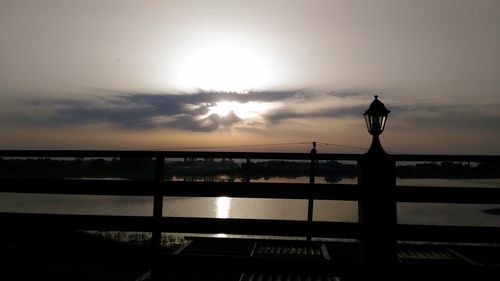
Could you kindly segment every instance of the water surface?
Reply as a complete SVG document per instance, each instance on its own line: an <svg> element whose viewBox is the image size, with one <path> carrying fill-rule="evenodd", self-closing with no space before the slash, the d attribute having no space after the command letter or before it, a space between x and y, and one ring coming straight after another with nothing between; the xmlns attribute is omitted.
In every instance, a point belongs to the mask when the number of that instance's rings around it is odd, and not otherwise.
<svg viewBox="0 0 500 281"><path fill-rule="evenodd" d="M150 216L152 212L152 197L126 196L64 195L2 193L0 199L0 212L71 214L110 215L135 216ZM277 219L294 220L307 220L307 200L273 199L251 199L220 197L212 198L190 197L165 197L164 202L163 216L188 217ZM500 226L500 216L494 213L483 212L484 210L500 208L500 204L478 204L398 203L398 219L399 223L492 226ZM321 221L357 222L357 202L341 201L314 200L314 219ZM403 186L432 186L467 187L495 187L500 188L500 179L398 179L397 184ZM280 178L260 179L256 181L275 182L309 182L309 177L299 177L297 178ZM348 184L356 184L357 178L342 178L337 183ZM318 177L316 183L326 183L325 179Z"/></svg>

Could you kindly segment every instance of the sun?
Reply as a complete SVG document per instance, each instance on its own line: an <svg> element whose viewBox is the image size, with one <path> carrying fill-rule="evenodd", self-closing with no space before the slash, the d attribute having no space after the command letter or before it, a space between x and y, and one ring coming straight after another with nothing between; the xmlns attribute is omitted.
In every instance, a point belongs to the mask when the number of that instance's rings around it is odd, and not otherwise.
<svg viewBox="0 0 500 281"><path fill-rule="evenodd" d="M235 36L216 36L208 37L206 36L190 44L193 44L185 48L176 55L176 62L170 72L170 81L175 88L185 90L194 90L199 89L207 91L242 92L247 92L251 90L269 88L273 86L277 78L275 68L272 64L272 57L254 43Z"/></svg>
<svg viewBox="0 0 500 281"><path fill-rule="evenodd" d="M209 108L209 110L208 115L215 114L220 115L218 116L224 117L228 115L229 113L237 111L239 111L235 108L238 107L235 102L229 102L225 101L223 102L219 102Z"/></svg>
<svg viewBox="0 0 500 281"><path fill-rule="evenodd" d="M278 102L245 102L245 103L234 101L221 101L209 107L207 115L216 114L222 117L228 116L232 112L238 117L242 119L254 119L260 117L265 113L282 105Z"/></svg>

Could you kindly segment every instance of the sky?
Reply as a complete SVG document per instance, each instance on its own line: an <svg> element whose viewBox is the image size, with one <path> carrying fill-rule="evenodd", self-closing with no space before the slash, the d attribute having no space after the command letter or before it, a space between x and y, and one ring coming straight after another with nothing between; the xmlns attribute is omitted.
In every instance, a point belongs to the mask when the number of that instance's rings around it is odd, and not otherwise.
<svg viewBox="0 0 500 281"><path fill-rule="evenodd" d="M500 154L500 0L365 0L328 1L312 0L195 1L61 0L1 0L0 5L0 149L182 149L203 148L219 150L308 152L312 141L331 144L318 147L318 152L364 153L372 141L364 123L363 114L376 94L391 112L381 140L385 150L396 153L465 154ZM298 143L287 145L256 145Z"/></svg>

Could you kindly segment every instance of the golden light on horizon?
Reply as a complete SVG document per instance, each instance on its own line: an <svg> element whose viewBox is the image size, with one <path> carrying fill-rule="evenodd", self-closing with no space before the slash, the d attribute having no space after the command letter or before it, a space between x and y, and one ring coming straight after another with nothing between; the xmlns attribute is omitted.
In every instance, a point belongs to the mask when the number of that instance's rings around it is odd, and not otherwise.
<svg viewBox="0 0 500 281"><path fill-rule="evenodd" d="M232 112L237 116L242 119L248 119L257 118L269 111L282 105L281 103L275 102L248 102L244 103L233 101L221 101L210 107L207 115L216 114L222 117L224 117L228 115Z"/></svg>

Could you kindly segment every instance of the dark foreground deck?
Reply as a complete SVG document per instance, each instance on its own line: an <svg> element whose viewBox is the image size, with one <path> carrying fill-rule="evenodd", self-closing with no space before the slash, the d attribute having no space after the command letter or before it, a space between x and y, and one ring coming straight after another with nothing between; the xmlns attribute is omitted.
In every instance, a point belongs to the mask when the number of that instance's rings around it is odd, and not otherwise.
<svg viewBox="0 0 500 281"><path fill-rule="evenodd" d="M312 241L272 239L187 237L187 243L173 254L162 253L154 262L149 254L133 251L78 250L60 249L3 249L2 255L4 259L1 266L3 280L126 280L135 281L158 280L209 280L240 281L275 280L328 281L361 280L362 263L359 242ZM400 244L398 250L398 264L395 269L398 280L497 280L500 272L500 246L472 245L404 244ZM151 273L151 262L156 265L156 275L153 280ZM376 280L385 280L383 276L377 276Z"/></svg>
<svg viewBox="0 0 500 281"><path fill-rule="evenodd" d="M75 247L71 244L61 248L41 247L29 239L20 245L15 243L2 243L0 272L0 280L262 280L498 280L500 276L500 227L482 227L388 224L381 222L377 237L386 242L385 232L398 243L396 249L376 248L375 252L362 251L361 246L367 237L364 226L378 226L360 216L360 223L313 221L314 200L338 200L357 201L361 206L371 198L363 197L360 185L318 184L314 182L316 160L339 160L360 161L362 155L348 154L252 153L136 151L0 151L0 157L137 157L155 158L155 171L153 180L121 181L64 179L64 175L57 179L23 178L4 178L0 180L0 192L23 193L135 196L152 196L154 204L153 213L150 217L0 213L0 220L3 231L12 230L27 234L42 230L72 231L79 230L145 232L152 233L151 245L138 249ZM185 157L242 159L248 162L253 159L290 159L311 161L310 182L306 184L232 182L173 182L164 180L165 159ZM307 219L303 221L249 219L230 219L171 217L163 217L163 196L264 198L301 199L309 201ZM406 187L391 188L391 194L396 202L486 204L500 204L500 188ZM219 234L272 237L274 239L228 238L192 238L188 244L175 253L164 252L161 245L161 233ZM500 156L394 155L394 161L427 161L500 162ZM389 266L377 260L377 255L395 251L397 261ZM387 270L377 270L378 263L384 265Z"/></svg>
<svg viewBox="0 0 500 281"><path fill-rule="evenodd" d="M207 263L195 265L188 271L173 274L167 270L163 271L163 280L207 280L207 274L216 280L237 280L241 281L266 280L360 280L361 264L361 255L359 244L355 242L344 242L244 239L206 238L193 238L190 243L176 253L186 258L202 256L210 256L213 260ZM500 247L480 248L476 246L454 245L428 245L405 244L398 247L398 269L397 280L428 280L439 277L444 279L459 280L470 278L467 280L486 280L495 278L483 273L480 269L500 267ZM430 270L439 265L441 272L434 272L433 276L429 278L426 274L408 274L418 268ZM222 265L217 258L227 259L227 257L233 258ZM213 272L215 268L229 268L220 272ZM385 276L379 276L378 280L383 280Z"/></svg>

